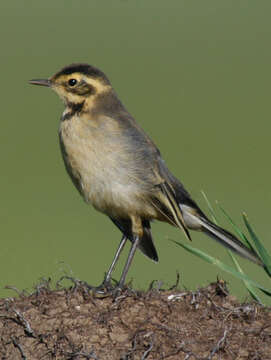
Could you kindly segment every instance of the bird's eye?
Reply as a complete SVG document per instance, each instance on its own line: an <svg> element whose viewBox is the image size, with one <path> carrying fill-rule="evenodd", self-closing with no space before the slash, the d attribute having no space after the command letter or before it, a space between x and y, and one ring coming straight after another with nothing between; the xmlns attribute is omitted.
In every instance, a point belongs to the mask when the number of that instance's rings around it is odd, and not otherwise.
<svg viewBox="0 0 271 360"><path fill-rule="evenodd" d="M77 84L77 80L75 79L70 79L69 78L68 83L70 86L75 86Z"/></svg>

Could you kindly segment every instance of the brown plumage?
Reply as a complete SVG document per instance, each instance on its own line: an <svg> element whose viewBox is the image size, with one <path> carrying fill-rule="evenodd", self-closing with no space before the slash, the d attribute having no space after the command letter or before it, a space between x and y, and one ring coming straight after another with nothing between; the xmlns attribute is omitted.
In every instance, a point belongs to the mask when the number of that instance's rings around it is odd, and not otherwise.
<svg viewBox="0 0 271 360"><path fill-rule="evenodd" d="M238 254L262 266L261 261L256 253L248 248L229 232L212 223L203 213L192 199L181 183L169 171L157 148L152 141L139 126L121 103L105 74L94 67L86 64L73 64L66 67L47 80L30 80L32 84L42 85L51 87L64 100L65 108L60 124L59 135L62 154L67 171L76 187L86 202L92 204L97 210L106 213L123 234L122 240L105 280L105 286L109 284L112 272L127 238L132 242L130 253L119 283L120 288L124 285L125 279L137 246L145 255L158 262L158 257L152 240L150 222L156 220L167 222L182 229L189 240L190 238L189 229L202 231Z"/></svg>

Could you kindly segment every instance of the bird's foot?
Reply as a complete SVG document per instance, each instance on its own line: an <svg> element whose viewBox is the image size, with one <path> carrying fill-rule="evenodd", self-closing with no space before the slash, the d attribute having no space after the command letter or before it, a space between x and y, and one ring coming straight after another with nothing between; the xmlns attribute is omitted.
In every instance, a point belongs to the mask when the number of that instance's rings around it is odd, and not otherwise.
<svg viewBox="0 0 271 360"><path fill-rule="evenodd" d="M92 290L94 297L99 298L104 298L112 296L114 297L116 293L120 293L122 289L118 284L114 285L112 284L111 280L107 280L105 279L102 284L96 287L92 288Z"/></svg>
<svg viewBox="0 0 271 360"><path fill-rule="evenodd" d="M107 283L103 282L102 284L94 288L92 288L92 293L95 298L97 298L104 299L102 298L112 297L114 302L118 300L128 289L126 286L121 286L120 284L116 284L115 287L111 282Z"/></svg>

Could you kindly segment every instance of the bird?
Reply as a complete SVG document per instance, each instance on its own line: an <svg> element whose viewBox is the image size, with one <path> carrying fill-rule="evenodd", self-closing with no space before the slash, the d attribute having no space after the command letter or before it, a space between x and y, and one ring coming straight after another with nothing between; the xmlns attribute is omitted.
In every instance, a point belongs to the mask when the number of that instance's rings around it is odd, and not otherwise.
<svg viewBox="0 0 271 360"><path fill-rule="evenodd" d="M81 63L74 63L63 68L49 78L29 80L30 84L48 87L57 93L64 103L64 111L61 118L59 128L59 136L60 148L66 169L73 183L87 204L91 204L96 210L107 215L122 233L121 241L114 256L113 261L106 274L102 284L105 289L112 289L112 274L121 253L127 241L131 242L129 253L117 286L118 290L124 288L127 274L137 249L155 262L159 261L158 256L151 233L151 225L154 220L162 221L181 229L184 233L187 239L191 240L190 230L200 231L212 238L239 255L259 265L264 266L256 251L247 247L233 234L212 222L202 211L182 184L169 170L159 150L152 140L143 130L121 102L109 79L104 72L92 65Z"/></svg>

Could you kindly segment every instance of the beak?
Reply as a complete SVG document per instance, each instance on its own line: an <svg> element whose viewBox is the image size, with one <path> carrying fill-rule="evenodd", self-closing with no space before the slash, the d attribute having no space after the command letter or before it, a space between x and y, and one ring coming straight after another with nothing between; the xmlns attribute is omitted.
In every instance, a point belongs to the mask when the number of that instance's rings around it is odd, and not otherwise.
<svg viewBox="0 0 271 360"><path fill-rule="evenodd" d="M31 84L43 86L50 87L51 85L51 81L48 79L32 79L34 80L29 80L30 85Z"/></svg>

